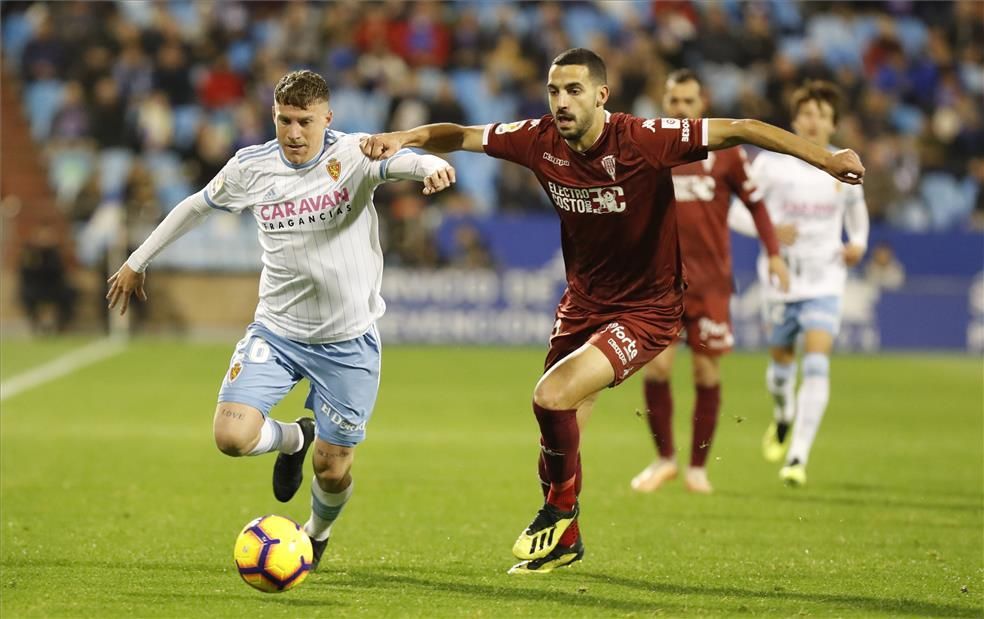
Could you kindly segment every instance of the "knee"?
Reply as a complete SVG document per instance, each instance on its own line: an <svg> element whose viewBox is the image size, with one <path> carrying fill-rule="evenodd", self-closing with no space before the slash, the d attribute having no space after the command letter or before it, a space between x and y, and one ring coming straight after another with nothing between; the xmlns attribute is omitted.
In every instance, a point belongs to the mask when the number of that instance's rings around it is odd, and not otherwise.
<svg viewBox="0 0 984 619"><path fill-rule="evenodd" d="M795 351L793 348L781 347L773 347L770 351L770 355L773 362L780 365L789 365L795 362Z"/></svg>
<svg viewBox="0 0 984 619"><path fill-rule="evenodd" d="M644 376L647 381L654 382L669 382L671 377L671 367L667 365L656 363L650 363L644 367Z"/></svg>
<svg viewBox="0 0 984 619"><path fill-rule="evenodd" d="M234 457L238 457L247 455L255 445L258 437L252 436L248 436L244 433L235 431L226 427L216 427L213 434L216 446L223 454Z"/></svg>
<svg viewBox="0 0 984 619"><path fill-rule="evenodd" d="M545 380L540 382L536 387L534 391L533 398L535 404L540 407L549 410L567 410L575 407L576 402L571 401L573 396L573 390L564 385L554 381Z"/></svg>
<svg viewBox="0 0 984 619"><path fill-rule="evenodd" d="M820 353L806 353L803 358L802 366L804 378L809 377L829 377L830 361L828 356Z"/></svg>
<svg viewBox="0 0 984 619"><path fill-rule="evenodd" d="M694 365L693 372L694 381L697 386L704 387L713 387L718 385L720 381L720 376L718 366L712 362L698 363Z"/></svg>

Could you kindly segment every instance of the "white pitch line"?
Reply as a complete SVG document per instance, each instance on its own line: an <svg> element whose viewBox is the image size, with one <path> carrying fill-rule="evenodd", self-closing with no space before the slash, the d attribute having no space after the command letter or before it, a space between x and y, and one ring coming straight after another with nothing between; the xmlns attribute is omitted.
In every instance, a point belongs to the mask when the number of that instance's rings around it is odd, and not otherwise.
<svg viewBox="0 0 984 619"><path fill-rule="evenodd" d="M14 376L0 383L0 402L33 388L75 372L87 366L118 354L124 350L126 346L125 342L117 339L103 339L69 352L49 362Z"/></svg>

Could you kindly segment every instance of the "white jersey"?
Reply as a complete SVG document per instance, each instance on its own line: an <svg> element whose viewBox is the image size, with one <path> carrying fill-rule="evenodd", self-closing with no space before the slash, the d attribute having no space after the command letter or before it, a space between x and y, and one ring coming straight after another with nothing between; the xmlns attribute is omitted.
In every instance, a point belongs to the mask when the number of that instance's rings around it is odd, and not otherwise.
<svg viewBox="0 0 984 619"><path fill-rule="evenodd" d="M869 224L862 186L845 184L807 163L794 157L766 151L759 154L751 164L750 177L758 187L751 197L763 200L774 225L795 224L798 234L794 245L780 247L789 267L791 288L785 294L770 282L767 257L760 254L757 265L758 275L769 301L794 301L829 296L842 296L848 272L842 256L843 246L842 235L846 225L848 242L866 249ZM728 220L737 231L745 232L750 222L743 221L747 209L731 208Z"/></svg>
<svg viewBox="0 0 984 619"><path fill-rule="evenodd" d="M255 320L285 338L306 343L323 343L347 340L360 336L384 313L385 304L380 294L383 260L378 231L378 218L372 201L374 189L385 180L388 163L393 160L371 161L364 156L359 147L360 135L327 130L321 154L303 165L290 164L284 157L276 140L239 150L202 192L206 201L213 208L234 212L249 209L256 221L262 252L262 269Z"/></svg>

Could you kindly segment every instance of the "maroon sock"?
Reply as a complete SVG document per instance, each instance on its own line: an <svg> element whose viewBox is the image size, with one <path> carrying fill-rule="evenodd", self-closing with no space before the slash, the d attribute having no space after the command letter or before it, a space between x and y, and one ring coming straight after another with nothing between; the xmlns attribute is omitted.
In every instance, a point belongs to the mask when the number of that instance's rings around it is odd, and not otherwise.
<svg viewBox="0 0 984 619"><path fill-rule="evenodd" d="M565 531L558 543L559 546L571 547L575 543L579 536L579 527L578 520L575 520Z"/></svg>
<svg viewBox="0 0 984 619"><path fill-rule="evenodd" d="M541 432L542 451L547 477L551 485L546 501L565 511L571 510L576 500L575 491L579 444L579 433L576 417L576 410L548 410L534 403L533 407Z"/></svg>
<svg viewBox="0 0 984 619"><path fill-rule="evenodd" d="M549 477L547 472L545 456L542 450L543 448L543 441L541 437L540 445L541 443L541 448L538 457L538 474L540 485L544 500L546 500L550 487Z"/></svg>
<svg viewBox="0 0 984 619"><path fill-rule="evenodd" d="M578 454L576 465L575 481L574 490L576 496L579 496L582 488L583 475L582 470L582 466L580 454Z"/></svg>
<svg viewBox="0 0 984 619"><path fill-rule="evenodd" d="M672 421L673 405L669 382L661 381L646 380L644 385L645 397L647 408L647 418L653 439L660 456L665 459L671 458L675 452L672 431Z"/></svg>
<svg viewBox="0 0 984 619"><path fill-rule="evenodd" d="M694 410L692 448L690 466L695 467L704 467L708 455L719 415L720 403L720 384L710 387L696 386L696 401Z"/></svg>
<svg viewBox="0 0 984 619"><path fill-rule="evenodd" d="M550 484L547 480L546 462L542 450L538 462L538 468L541 490L546 501L550 488ZM574 544L579 536L579 529L578 522L576 519L560 538L559 545L568 547ZM582 486L583 475L580 455L578 455L576 469L574 491L576 497L579 496Z"/></svg>
<svg viewBox="0 0 984 619"><path fill-rule="evenodd" d="M541 449L538 461L538 473L541 490L545 500L549 494L550 485L546 468L546 464L544 455L542 451L542 438L541 441ZM582 481L583 477L580 454L578 455L576 468L574 492L575 496L579 496L582 486Z"/></svg>
<svg viewBox="0 0 984 619"><path fill-rule="evenodd" d="M567 547L573 545L579 536L579 529L578 522L576 519L560 538L559 545ZM547 475L545 459L542 450L538 462L538 468L541 488L545 501L547 497L551 486L547 480ZM579 496L582 486L583 475L580 455L578 455L576 469L574 489L575 497Z"/></svg>

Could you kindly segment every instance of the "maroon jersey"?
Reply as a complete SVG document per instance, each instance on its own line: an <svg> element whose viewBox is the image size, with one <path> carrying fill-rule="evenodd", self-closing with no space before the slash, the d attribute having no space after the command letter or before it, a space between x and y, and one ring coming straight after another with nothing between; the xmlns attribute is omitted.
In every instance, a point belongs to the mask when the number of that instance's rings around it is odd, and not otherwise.
<svg viewBox="0 0 984 619"><path fill-rule="evenodd" d="M561 220L561 240L571 301L588 311L600 314L641 307L672 307L680 304L682 270L670 167L706 158L707 152L706 124L700 119L644 119L621 113L606 114L606 124L595 144L583 154L572 149L556 129L552 116L506 124L495 123L486 127L483 142L486 153L530 168L548 194Z"/></svg>
<svg viewBox="0 0 984 619"><path fill-rule="evenodd" d="M736 195L756 216L756 223L767 214L763 205L752 197L754 186L747 173L747 158L741 146L709 153L705 160L676 167L672 172L681 247L689 294L694 293L699 295L717 293L730 294L732 290L732 269L729 232L727 218L732 195ZM776 253L778 249L770 223L767 231L759 230L760 235L770 253Z"/></svg>

